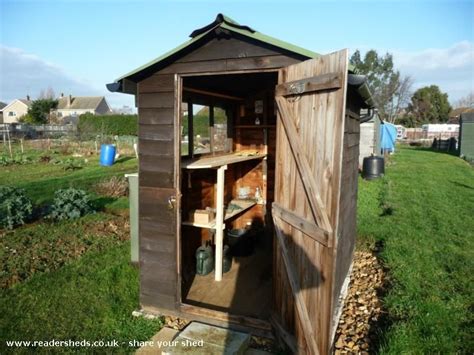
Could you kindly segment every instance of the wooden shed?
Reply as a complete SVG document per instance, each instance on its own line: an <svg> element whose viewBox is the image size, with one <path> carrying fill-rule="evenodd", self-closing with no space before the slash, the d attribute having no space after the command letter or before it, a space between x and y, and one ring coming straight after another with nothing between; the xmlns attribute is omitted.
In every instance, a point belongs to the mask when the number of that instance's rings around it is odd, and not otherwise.
<svg viewBox="0 0 474 355"><path fill-rule="evenodd" d="M474 161L474 112L467 112L460 115L460 125L458 143L459 141L459 153L461 157L469 161Z"/></svg>
<svg viewBox="0 0 474 355"><path fill-rule="evenodd" d="M314 354L330 351L351 265L355 241L360 119L360 110L373 107L364 76L355 75L349 66L347 50L321 55L269 37L219 14L214 22L193 32L188 42L107 85L110 91L135 94L139 117L139 224L140 304L146 312L175 315L261 334L273 334L283 341L295 352ZM215 269L209 275L197 275L196 249L204 245L212 246ZM232 267L225 273L231 255Z"/></svg>

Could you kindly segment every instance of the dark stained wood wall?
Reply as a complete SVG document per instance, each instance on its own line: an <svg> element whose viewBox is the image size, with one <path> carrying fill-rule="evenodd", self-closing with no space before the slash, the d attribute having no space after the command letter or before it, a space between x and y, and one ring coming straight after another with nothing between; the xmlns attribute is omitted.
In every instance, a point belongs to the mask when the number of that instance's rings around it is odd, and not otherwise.
<svg viewBox="0 0 474 355"><path fill-rule="evenodd" d="M139 138L139 218L140 262L140 303L147 305L151 305L164 309L175 309L177 298L176 229L176 215L175 211L168 209L168 198L176 194L175 183L174 130L175 108L174 91L175 81L173 73L165 75L155 75L144 80L138 84Z"/></svg>

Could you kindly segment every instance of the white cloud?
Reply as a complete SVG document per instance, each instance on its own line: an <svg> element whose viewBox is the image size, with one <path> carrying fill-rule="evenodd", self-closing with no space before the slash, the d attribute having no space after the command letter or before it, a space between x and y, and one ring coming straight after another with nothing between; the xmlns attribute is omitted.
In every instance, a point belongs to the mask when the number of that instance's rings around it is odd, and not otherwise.
<svg viewBox="0 0 474 355"><path fill-rule="evenodd" d="M94 83L90 81L76 78L70 75L62 68L54 64L50 63L35 55L26 52L20 49L8 47L0 45L0 101L9 102L17 98L24 98L28 94L33 98L37 97L41 90L51 87L58 96L61 93L77 96L105 96L112 107L120 107L124 105L134 106L133 96L127 95L109 93L106 89L104 83Z"/></svg>
<svg viewBox="0 0 474 355"><path fill-rule="evenodd" d="M411 75L414 79L414 84L415 88L434 84L439 86L441 90L447 92L451 102L455 101L474 90L474 43L469 41L463 41L446 48L431 48L416 52L398 51L393 51L395 65L399 68L402 73L406 75Z"/></svg>
<svg viewBox="0 0 474 355"><path fill-rule="evenodd" d="M409 70L439 70L473 68L474 58L474 43L467 41L461 41L447 48L433 48L427 49L417 52L395 51L393 52L397 65L401 68L405 68Z"/></svg>

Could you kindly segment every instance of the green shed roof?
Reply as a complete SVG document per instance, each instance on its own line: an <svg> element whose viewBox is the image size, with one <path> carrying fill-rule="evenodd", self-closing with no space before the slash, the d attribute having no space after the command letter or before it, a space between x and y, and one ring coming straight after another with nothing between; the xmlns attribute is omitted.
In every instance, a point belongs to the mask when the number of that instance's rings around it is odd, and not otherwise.
<svg viewBox="0 0 474 355"><path fill-rule="evenodd" d="M193 44L218 27L234 32L247 37L273 46L308 58L308 59L320 56L320 54L272 37L256 31L250 27L238 24L237 22L222 14L218 14L215 21L205 27L196 30L190 35L191 39L183 43L177 47L167 52L153 60L126 74L116 79L116 82L134 75L154 65L156 65Z"/></svg>

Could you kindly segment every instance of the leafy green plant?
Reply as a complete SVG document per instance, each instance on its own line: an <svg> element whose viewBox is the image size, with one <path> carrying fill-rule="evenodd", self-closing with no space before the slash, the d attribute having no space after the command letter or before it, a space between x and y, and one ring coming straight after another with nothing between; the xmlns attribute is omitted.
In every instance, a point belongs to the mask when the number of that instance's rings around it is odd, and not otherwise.
<svg viewBox="0 0 474 355"><path fill-rule="evenodd" d="M0 227L11 229L18 225L23 225L27 220L31 218L33 211L33 206L31 201L25 194L23 189L7 186L0 186Z"/></svg>
<svg viewBox="0 0 474 355"><path fill-rule="evenodd" d="M26 155L21 154L19 155L15 155L11 158L8 156L0 156L0 166L18 165L22 165L32 163L34 162L34 159Z"/></svg>
<svg viewBox="0 0 474 355"><path fill-rule="evenodd" d="M56 191L51 213L51 217L55 220L61 220L74 219L94 212L88 194L83 190L72 188L65 189L61 189Z"/></svg>
<svg viewBox="0 0 474 355"><path fill-rule="evenodd" d="M72 158L68 158L61 163L64 164L63 170L77 170L82 168L82 162L76 159Z"/></svg>

